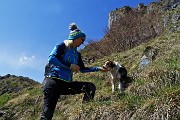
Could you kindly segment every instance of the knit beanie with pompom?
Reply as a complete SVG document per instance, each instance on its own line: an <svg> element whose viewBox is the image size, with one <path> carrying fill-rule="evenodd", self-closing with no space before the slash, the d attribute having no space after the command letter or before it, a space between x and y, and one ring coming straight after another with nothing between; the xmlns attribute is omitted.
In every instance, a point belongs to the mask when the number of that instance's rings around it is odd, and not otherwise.
<svg viewBox="0 0 180 120"><path fill-rule="evenodd" d="M79 29L78 28L76 24L75 23L71 23L69 26L70 33L68 39L69 40L73 40L77 38L83 37L85 40L86 36L85 33L84 33Z"/></svg>

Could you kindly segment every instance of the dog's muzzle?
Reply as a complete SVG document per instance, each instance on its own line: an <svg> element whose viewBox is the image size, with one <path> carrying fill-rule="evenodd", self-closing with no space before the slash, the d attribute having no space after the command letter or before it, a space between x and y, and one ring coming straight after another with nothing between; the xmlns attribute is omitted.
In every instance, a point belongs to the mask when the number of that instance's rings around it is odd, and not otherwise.
<svg viewBox="0 0 180 120"><path fill-rule="evenodd" d="M108 68L104 65L103 64L103 69L107 69Z"/></svg>

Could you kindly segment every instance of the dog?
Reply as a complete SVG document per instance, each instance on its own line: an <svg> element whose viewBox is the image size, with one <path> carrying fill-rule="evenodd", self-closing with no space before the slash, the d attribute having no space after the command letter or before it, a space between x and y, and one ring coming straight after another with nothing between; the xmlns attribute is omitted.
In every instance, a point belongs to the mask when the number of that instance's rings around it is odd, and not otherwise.
<svg viewBox="0 0 180 120"><path fill-rule="evenodd" d="M109 71L111 75L111 81L112 89L112 93L113 93L119 89L119 91L120 93L124 91L125 87L125 81L127 77L127 70L124 66L119 63L115 61L112 61L108 60L108 62L107 60L103 66L103 68Z"/></svg>

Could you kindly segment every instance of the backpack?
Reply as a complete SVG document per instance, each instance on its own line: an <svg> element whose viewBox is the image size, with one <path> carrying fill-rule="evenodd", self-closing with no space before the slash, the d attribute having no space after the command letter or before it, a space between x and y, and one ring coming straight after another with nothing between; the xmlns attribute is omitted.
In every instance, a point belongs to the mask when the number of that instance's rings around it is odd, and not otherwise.
<svg viewBox="0 0 180 120"><path fill-rule="evenodd" d="M50 71L53 65L54 64L50 64L49 62L45 65L45 69L44 74L45 78L49 76ZM65 53L67 48L65 44L65 48L62 49L64 49L63 53L61 57L62 58L64 54Z"/></svg>

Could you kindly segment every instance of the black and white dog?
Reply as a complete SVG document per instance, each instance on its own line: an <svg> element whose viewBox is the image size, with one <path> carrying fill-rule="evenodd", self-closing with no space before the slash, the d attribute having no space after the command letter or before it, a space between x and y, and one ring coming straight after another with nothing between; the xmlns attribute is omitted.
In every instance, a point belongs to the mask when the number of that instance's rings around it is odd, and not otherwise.
<svg viewBox="0 0 180 120"><path fill-rule="evenodd" d="M125 81L127 77L127 71L125 67L119 63L114 61L108 61L110 60L106 61L104 65L103 64L103 68L108 70L110 72L112 80L111 78L112 92L113 93L119 89L121 93L122 91L123 93L123 91L125 88L124 80Z"/></svg>

